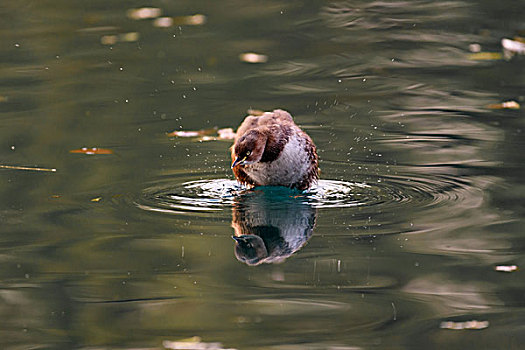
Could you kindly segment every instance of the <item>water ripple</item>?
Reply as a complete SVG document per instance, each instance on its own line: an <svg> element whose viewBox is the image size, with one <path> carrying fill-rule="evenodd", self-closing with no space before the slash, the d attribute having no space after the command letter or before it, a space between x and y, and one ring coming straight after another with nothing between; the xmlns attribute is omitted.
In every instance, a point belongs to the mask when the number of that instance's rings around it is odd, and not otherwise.
<svg viewBox="0 0 525 350"><path fill-rule="evenodd" d="M394 210L398 207L405 206L421 209L434 208L454 204L463 203L463 207L476 207L482 202L483 198L482 194L466 180L451 176L437 175L399 176L373 176L367 175L366 180L353 182L334 180L321 180L308 192L298 192L286 188L272 187L261 187L250 190L229 179L216 179L188 181L181 183L164 180L144 189L140 197L135 203L139 208L150 211L164 212L172 214L183 213L203 214L230 211L238 198L262 191L276 198L283 197L291 197L317 209L365 207L378 211Z"/></svg>

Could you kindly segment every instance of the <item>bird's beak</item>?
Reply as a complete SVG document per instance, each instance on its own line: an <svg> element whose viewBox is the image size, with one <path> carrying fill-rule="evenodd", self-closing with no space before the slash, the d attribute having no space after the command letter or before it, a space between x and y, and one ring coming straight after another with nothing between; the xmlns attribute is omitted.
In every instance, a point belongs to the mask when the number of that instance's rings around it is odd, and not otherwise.
<svg viewBox="0 0 525 350"><path fill-rule="evenodd" d="M241 243L241 242L245 243L246 241L246 239L244 237L240 236L232 236L232 237L237 243Z"/></svg>
<svg viewBox="0 0 525 350"><path fill-rule="evenodd" d="M246 159L246 157L245 157L242 159L241 160L238 156L232 164L231 167L232 169L236 166L243 163Z"/></svg>

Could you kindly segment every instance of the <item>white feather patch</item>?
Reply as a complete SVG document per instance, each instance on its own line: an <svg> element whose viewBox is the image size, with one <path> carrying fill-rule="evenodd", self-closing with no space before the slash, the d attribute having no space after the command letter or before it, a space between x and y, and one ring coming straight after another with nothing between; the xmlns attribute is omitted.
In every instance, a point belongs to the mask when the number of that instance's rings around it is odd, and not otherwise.
<svg viewBox="0 0 525 350"><path fill-rule="evenodd" d="M306 149L306 140L300 137L299 134L294 132L276 160L272 162L266 163L259 162L246 167L245 171L253 180L262 185L270 185L289 186L301 182L308 172L311 165L308 153Z"/></svg>

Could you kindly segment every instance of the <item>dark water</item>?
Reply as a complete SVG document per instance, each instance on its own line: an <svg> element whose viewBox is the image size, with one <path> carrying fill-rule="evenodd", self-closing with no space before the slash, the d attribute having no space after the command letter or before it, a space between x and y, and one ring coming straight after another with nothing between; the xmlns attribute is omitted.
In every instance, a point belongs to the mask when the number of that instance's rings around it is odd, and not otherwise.
<svg viewBox="0 0 525 350"><path fill-rule="evenodd" d="M525 35L523 1L221 1L40 1L20 0L0 4L0 118L0 223L0 347L4 349L408 349L521 349L525 341L525 282L519 269L524 267L525 161L523 140L525 83L524 56L501 58L501 39ZM236 127L250 108L266 110L286 108L318 144L323 180L306 195L277 189L244 190L234 182L229 165L229 141L166 136L168 131ZM176 19L134 19L128 10L149 5ZM112 150L112 154L88 155L69 151L92 146ZM251 52L262 54L260 63L241 62L239 55ZM233 240L232 234L251 236L251 248ZM521 109L490 107L510 100L522 105ZM57 169L53 171L10 169L5 166Z"/></svg>

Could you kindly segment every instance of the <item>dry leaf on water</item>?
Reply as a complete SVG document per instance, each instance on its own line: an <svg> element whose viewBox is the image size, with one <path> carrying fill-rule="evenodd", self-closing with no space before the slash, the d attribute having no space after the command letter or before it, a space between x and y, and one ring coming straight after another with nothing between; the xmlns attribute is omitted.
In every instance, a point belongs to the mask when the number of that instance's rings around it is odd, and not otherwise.
<svg viewBox="0 0 525 350"><path fill-rule="evenodd" d="M234 138L235 134L232 128L225 128L221 129L213 128L211 129L206 129L195 131L190 131L180 130L167 133L167 136L172 137L198 138L199 141L208 141L220 139L221 140L229 140Z"/></svg>
<svg viewBox="0 0 525 350"><path fill-rule="evenodd" d="M113 154L113 151L109 149L99 148L95 147L91 148L83 147L84 148L71 150L70 149L69 153L77 153L89 155L104 155Z"/></svg>
<svg viewBox="0 0 525 350"><path fill-rule="evenodd" d="M520 109L520 105L518 102L514 101L507 101L505 102L500 103L496 104L491 104L487 106L487 108L492 109Z"/></svg>

